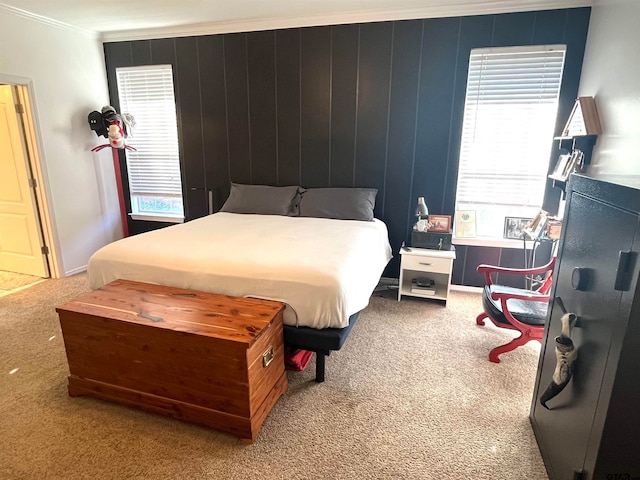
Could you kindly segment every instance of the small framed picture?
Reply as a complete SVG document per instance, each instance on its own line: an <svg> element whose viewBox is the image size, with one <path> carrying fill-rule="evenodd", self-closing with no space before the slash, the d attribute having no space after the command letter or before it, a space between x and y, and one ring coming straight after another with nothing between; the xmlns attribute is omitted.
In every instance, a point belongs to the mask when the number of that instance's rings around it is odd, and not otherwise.
<svg viewBox="0 0 640 480"><path fill-rule="evenodd" d="M430 225L428 229L429 232L450 232L451 228L451 216L439 215L428 215L428 221Z"/></svg>
<svg viewBox="0 0 640 480"><path fill-rule="evenodd" d="M476 212L473 210L457 210L455 213L455 223L456 237L461 238L471 238L476 237Z"/></svg>
<svg viewBox="0 0 640 480"><path fill-rule="evenodd" d="M504 232L504 238L509 239L522 239L525 233L525 229L531 222L533 218L511 217L505 217Z"/></svg>

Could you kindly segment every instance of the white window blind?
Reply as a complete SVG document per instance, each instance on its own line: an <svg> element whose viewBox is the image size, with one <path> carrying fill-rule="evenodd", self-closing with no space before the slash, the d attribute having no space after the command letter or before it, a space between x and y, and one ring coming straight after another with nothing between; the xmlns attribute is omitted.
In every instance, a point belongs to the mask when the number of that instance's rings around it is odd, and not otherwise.
<svg viewBox="0 0 640 480"><path fill-rule="evenodd" d="M562 45L475 49L471 51L462 132L456 203L456 210L476 210L477 236L502 237L505 216L532 217L541 208L557 109L566 47Z"/></svg>
<svg viewBox="0 0 640 480"><path fill-rule="evenodd" d="M149 66L117 68L116 72L121 113L129 113L134 117L136 125L127 141L137 151L127 151L127 164L133 214L155 216L183 217L182 188L179 159L176 112L172 69L171 65L154 65Z"/></svg>

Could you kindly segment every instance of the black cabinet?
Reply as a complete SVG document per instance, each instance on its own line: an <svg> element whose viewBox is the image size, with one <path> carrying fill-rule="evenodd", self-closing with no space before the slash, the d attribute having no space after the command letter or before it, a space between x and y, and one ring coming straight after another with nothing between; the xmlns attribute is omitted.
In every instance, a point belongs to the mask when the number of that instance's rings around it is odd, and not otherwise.
<svg viewBox="0 0 640 480"><path fill-rule="evenodd" d="M602 479L631 480L640 478L640 294L638 281L640 266L640 179L633 177L588 177L574 173L568 184L563 230L558 253L552 298L560 297L566 309L579 317L571 336L578 350L573 377L561 393L548 402L549 411L538 400L551 381L556 363L554 338L560 334L562 312L558 302L552 304L543 342L530 414L530 418L549 476L553 480Z"/></svg>

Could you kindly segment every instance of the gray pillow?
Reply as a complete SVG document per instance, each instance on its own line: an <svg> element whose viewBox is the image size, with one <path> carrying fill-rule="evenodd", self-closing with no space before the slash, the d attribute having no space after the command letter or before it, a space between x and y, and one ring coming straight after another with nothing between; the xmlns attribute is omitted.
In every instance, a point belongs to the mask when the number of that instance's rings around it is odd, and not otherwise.
<svg viewBox="0 0 640 480"><path fill-rule="evenodd" d="M292 216L299 216L299 203L300 195L298 186L290 186L278 187L262 185L248 185L232 183L229 197L219 211L232 213L255 214Z"/></svg>
<svg viewBox="0 0 640 480"><path fill-rule="evenodd" d="M307 217L328 218L350 220L372 221L374 217L373 212L375 204L375 200L378 190L373 188L312 188L308 189L303 189L300 202L300 216Z"/></svg>

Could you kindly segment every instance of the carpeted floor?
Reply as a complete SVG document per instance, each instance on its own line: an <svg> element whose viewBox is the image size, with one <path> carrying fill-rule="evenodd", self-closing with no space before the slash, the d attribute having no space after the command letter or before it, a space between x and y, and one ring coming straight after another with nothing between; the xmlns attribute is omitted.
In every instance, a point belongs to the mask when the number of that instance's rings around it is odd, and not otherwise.
<svg viewBox="0 0 640 480"><path fill-rule="evenodd" d="M493 364L486 359L489 349L508 340L513 334L489 325L479 328L474 321L480 307L480 294L453 292L447 308L428 301L407 299L397 303L394 291L377 291L341 351L333 353L327 360L327 381L321 385L313 382L315 359L304 372L288 372L289 389L270 412L255 443L247 445L227 434L89 398L70 398L66 391L67 363L55 306L87 290L85 274L58 280L50 280L0 299L0 479L308 479L523 479L534 480L547 478L528 418L540 345L532 343L502 357L502 364Z"/></svg>

